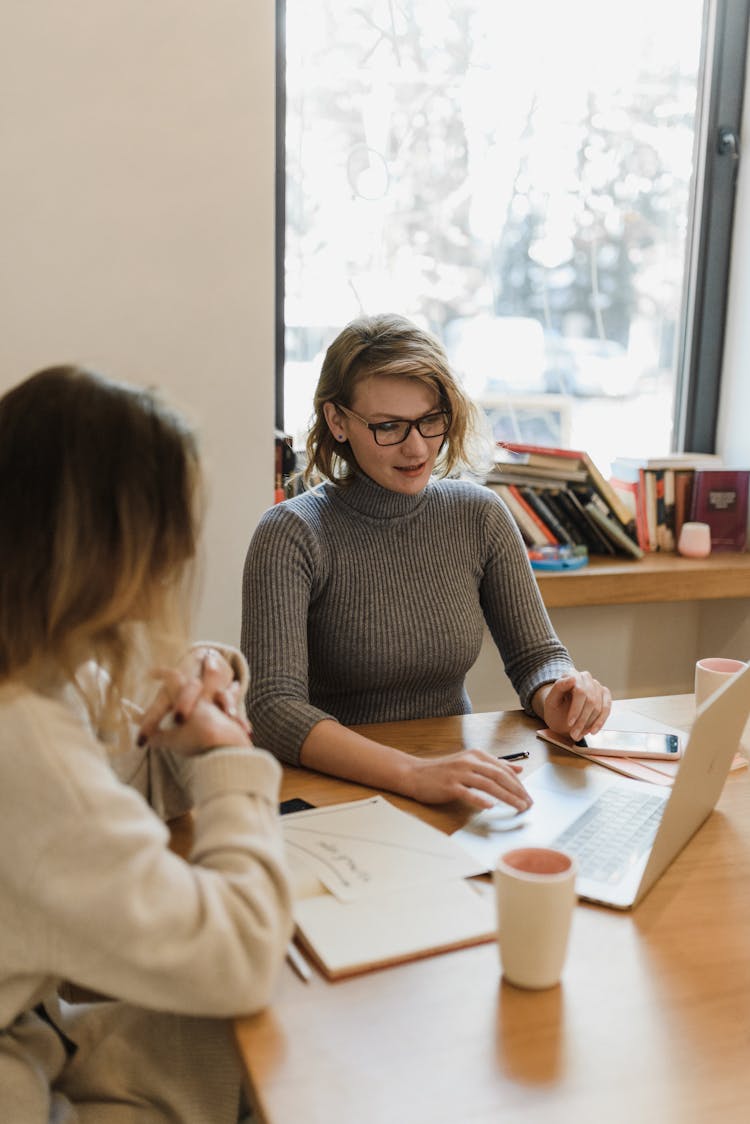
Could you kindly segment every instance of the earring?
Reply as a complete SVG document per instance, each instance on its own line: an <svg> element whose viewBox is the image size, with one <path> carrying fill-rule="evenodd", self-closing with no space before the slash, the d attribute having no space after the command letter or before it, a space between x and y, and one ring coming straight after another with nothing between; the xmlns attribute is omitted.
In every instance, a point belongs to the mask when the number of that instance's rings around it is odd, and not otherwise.
<svg viewBox="0 0 750 1124"><path fill-rule="evenodd" d="M345 440L343 439L345 439L343 434L339 434L338 433L337 438L340 442Z"/></svg>

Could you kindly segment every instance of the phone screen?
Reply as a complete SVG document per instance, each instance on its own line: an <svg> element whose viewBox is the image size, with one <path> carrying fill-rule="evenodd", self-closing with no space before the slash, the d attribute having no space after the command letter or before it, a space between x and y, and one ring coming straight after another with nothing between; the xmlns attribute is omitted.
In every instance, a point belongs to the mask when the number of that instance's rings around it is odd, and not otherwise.
<svg viewBox="0 0 750 1124"><path fill-rule="evenodd" d="M636 756L640 753L657 753L661 755L678 757L680 753L680 740L678 735L653 732L621 731L603 730L596 734L583 739L579 744L594 752L618 751Z"/></svg>

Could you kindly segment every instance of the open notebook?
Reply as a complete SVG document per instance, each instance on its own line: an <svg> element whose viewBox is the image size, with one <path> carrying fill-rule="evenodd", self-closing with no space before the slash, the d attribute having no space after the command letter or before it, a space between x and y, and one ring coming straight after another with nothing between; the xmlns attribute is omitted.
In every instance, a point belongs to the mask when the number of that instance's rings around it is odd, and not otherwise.
<svg viewBox="0 0 750 1124"><path fill-rule="evenodd" d="M297 939L328 978L336 979L380 967L494 939L496 931L495 905L491 885L471 879L485 868L453 839L378 797L290 814L283 821L285 843L294 889Z"/></svg>

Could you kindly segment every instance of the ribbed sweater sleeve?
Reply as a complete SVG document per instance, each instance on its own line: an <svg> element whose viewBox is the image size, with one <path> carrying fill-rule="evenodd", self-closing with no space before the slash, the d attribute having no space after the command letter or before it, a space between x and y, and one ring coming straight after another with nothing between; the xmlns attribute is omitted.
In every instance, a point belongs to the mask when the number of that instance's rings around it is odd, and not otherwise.
<svg viewBox="0 0 750 1124"><path fill-rule="evenodd" d="M323 719L334 716L310 704L308 684L308 615L316 574L320 570L321 552L314 526L283 504L273 508L263 517L250 544L243 575L241 646L250 668L250 685L247 702L255 744L268 748L284 763L298 764L300 747L313 726Z"/></svg>

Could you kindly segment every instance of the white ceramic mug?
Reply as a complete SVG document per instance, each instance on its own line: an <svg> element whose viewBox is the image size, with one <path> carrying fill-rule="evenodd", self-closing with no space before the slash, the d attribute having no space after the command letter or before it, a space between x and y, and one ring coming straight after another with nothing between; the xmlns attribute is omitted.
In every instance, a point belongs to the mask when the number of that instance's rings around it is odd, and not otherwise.
<svg viewBox="0 0 750 1124"><path fill-rule="evenodd" d="M733 676L746 667L746 663L739 660L715 657L698 660L696 664L694 686L696 707L699 707Z"/></svg>
<svg viewBox="0 0 750 1124"><path fill-rule="evenodd" d="M700 522L685 522L682 527L678 539L677 550L683 556L693 558L705 558L711 554L711 531L708 524Z"/></svg>
<svg viewBox="0 0 750 1124"><path fill-rule="evenodd" d="M503 975L508 982L522 988L539 989L552 987L559 982L565 961L575 897L576 865L570 855L547 848L526 847L509 851L501 856L493 874L498 912L498 942Z"/></svg>

